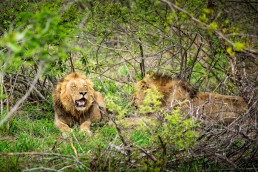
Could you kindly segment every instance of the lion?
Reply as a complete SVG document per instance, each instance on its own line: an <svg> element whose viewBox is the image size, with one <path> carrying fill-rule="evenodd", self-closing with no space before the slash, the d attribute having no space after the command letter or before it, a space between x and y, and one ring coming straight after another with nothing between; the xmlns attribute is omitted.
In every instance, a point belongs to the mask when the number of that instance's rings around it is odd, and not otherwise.
<svg viewBox="0 0 258 172"><path fill-rule="evenodd" d="M53 92L53 103L55 115L55 126L63 133L72 131L70 127L74 125L79 123L81 131L91 133L90 128L91 122L96 122L102 120L104 116L106 109L104 99L101 94L93 89L93 83L89 80L83 75L74 72L69 74L64 77L57 83L56 87Z"/></svg>
<svg viewBox="0 0 258 172"><path fill-rule="evenodd" d="M168 108L173 108L176 106L178 106L182 112L187 113L196 117L199 119L202 119L209 122L219 122L227 125L229 124L246 112L248 107L247 104L242 97L236 96L229 96L218 94L206 92L199 92L194 89L186 82L182 80L175 80L170 77L165 75L155 74L150 74L152 75L147 75L135 85L135 103L136 107L141 106L145 97L146 92L143 90L150 89L156 87L159 92L163 95L162 102L162 106Z"/></svg>

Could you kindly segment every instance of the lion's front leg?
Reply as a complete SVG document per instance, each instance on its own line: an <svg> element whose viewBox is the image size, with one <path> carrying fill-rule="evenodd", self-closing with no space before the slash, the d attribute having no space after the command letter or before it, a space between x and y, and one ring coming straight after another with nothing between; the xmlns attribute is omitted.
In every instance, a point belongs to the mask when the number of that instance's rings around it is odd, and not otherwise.
<svg viewBox="0 0 258 172"><path fill-rule="evenodd" d="M90 128L91 122L90 120L85 120L87 121L82 122L80 126L81 131L84 132L88 132L86 133L91 134Z"/></svg>
<svg viewBox="0 0 258 172"><path fill-rule="evenodd" d="M56 116L55 119L55 126L62 132L71 132L71 129L67 124L63 122Z"/></svg>
<svg viewBox="0 0 258 172"><path fill-rule="evenodd" d="M90 109L89 111L90 115L90 120L93 122L100 122L102 118L100 108L97 104L94 103Z"/></svg>

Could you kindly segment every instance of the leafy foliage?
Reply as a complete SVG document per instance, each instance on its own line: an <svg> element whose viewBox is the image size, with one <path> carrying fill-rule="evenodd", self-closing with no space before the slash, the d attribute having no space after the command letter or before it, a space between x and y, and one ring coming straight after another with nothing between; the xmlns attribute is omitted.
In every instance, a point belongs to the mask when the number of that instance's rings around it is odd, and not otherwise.
<svg viewBox="0 0 258 172"><path fill-rule="evenodd" d="M163 96L157 89L156 87L152 87L154 88L144 90L145 98L144 96L143 104L138 108L140 109L139 112L144 114L148 113L152 113L156 112L161 111L161 107L162 103L161 100Z"/></svg>
<svg viewBox="0 0 258 172"><path fill-rule="evenodd" d="M139 112L143 114L151 113L159 114L157 115L163 116L165 121L161 126L155 125L153 125L157 127L151 127L152 132L157 132L160 137L164 140L171 144L174 144L176 149L179 150L183 149L187 149L193 146L194 146L195 140L198 136L198 132L192 129L198 126L198 124L192 119L184 119L183 116L183 112L182 112L177 108L172 111L173 112L165 112L161 106L162 103L161 100L163 96L157 89L156 87L152 87L154 88L144 90L145 94L146 94L142 105L140 105ZM156 137L152 137L153 141L157 139Z"/></svg>
<svg viewBox="0 0 258 172"><path fill-rule="evenodd" d="M198 136L198 132L193 129L199 125L192 119L184 119L179 109L176 109L170 114L165 115L165 120L167 120L167 124L166 127L163 128L162 135L164 138L164 140L166 140L170 141L175 144L176 149L180 150L181 149L188 149L192 147L196 144L196 139Z"/></svg>

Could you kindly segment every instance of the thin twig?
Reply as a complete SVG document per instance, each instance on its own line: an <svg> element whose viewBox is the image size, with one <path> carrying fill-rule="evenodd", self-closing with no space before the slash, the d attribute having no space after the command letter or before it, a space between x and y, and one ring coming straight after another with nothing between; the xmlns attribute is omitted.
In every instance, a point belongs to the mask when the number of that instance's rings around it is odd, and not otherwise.
<svg viewBox="0 0 258 172"><path fill-rule="evenodd" d="M58 172L63 171L68 168L70 168L77 165L78 164L70 164L72 165L68 165L63 167L56 171Z"/></svg>
<svg viewBox="0 0 258 172"><path fill-rule="evenodd" d="M75 68L73 63L72 54L71 52L68 53L70 54L69 59L71 67L71 72L75 72Z"/></svg>
<svg viewBox="0 0 258 172"><path fill-rule="evenodd" d="M130 147L126 142L124 138L121 133L121 130L118 126L114 119L110 116L109 115L109 119L113 122L115 126L119 136L125 148L128 147ZM130 161L131 157L131 150L129 149L126 150L128 157L128 161Z"/></svg>
<svg viewBox="0 0 258 172"><path fill-rule="evenodd" d="M66 158L70 159L74 159L76 157L72 156L66 155L55 153L38 152L10 152L8 153L0 152L0 156L18 156L23 155L38 156L36 155L41 156L54 156Z"/></svg>
<svg viewBox="0 0 258 172"><path fill-rule="evenodd" d="M72 137L70 137L70 144L74 152L76 158L78 158L78 153L75 147L74 148Z"/></svg>
<svg viewBox="0 0 258 172"><path fill-rule="evenodd" d="M1 84L0 82L0 88L2 88L0 91L1 91L0 95L2 96L4 92L3 91L4 81L4 77L3 73L0 73L0 80ZM4 108L3 103L3 99L0 100L1 112L1 116L3 114Z"/></svg>
<svg viewBox="0 0 258 172"><path fill-rule="evenodd" d="M152 160L152 161L157 162L157 158L153 155L149 153L141 147L136 145L134 146L136 147L146 155Z"/></svg>
<svg viewBox="0 0 258 172"><path fill-rule="evenodd" d="M25 170L23 170L23 172L27 172L36 171L43 171L41 170L46 171L58 171L56 170L51 168L41 167L35 167L37 168L32 168Z"/></svg>
<svg viewBox="0 0 258 172"><path fill-rule="evenodd" d="M173 3L166 0L160 0L169 5L169 7L177 10L187 15L190 19L199 24L205 27L202 28L204 29L210 29L211 27L212 26L208 25L205 23L196 18L188 12L185 10L181 8ZM235 46L234 42L230 40L221 32L217 29L216 30L215 28L214 33L216 33L218 37L219 37L228 43L232 46L234 47ZM244 52L253 57L253 58L257 58L257 56L258 52L252 49L245 47L243 51Z"/></svg>

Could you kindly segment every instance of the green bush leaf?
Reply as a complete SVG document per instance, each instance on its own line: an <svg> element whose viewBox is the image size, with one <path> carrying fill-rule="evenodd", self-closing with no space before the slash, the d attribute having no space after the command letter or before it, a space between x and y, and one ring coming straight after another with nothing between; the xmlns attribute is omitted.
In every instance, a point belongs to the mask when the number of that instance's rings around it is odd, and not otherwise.
<svg viewBox="0 0 258 172"><path fill-rule="evenodd" d="M230 56L234 56L235 54L235 53L232 48L233 47L229 47L227 48L227 52Z"/></svg>
<svg viewBox="0 0 258 172"><path fill-rule="evenodd" d="M234 45L234 50L237 51L242 51L243 50L245 46L244 43L238 42L237 41Z"/></svg>
<svg viewBox="0 0 258 172"><path fill-rule="evenodd" d="M211 29L214 30L218 28L218 24L216 22L212 22L210 25Z"/></svg>

